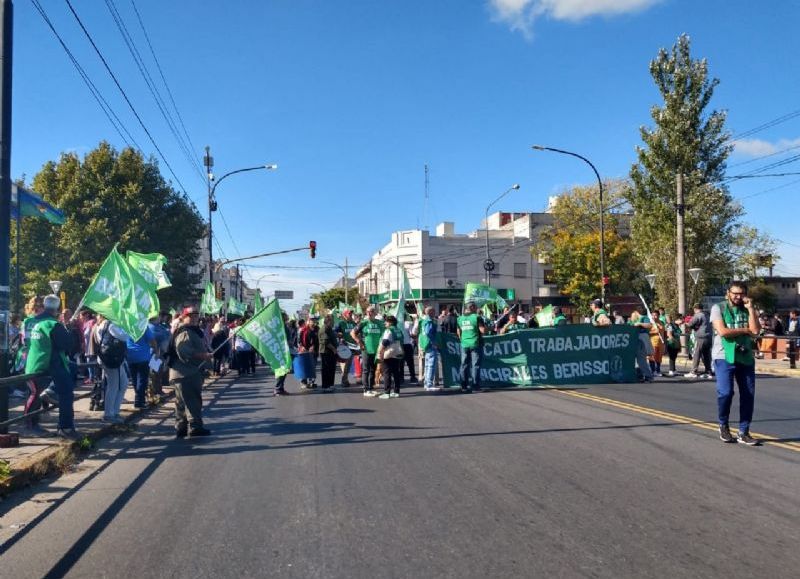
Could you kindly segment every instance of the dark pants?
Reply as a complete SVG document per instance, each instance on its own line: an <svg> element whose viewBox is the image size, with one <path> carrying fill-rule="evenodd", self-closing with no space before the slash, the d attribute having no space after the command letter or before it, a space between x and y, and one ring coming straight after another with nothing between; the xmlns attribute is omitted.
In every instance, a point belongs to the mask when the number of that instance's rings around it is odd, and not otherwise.
<svg viewBox="0 0 800 579"><path fill-rule="evenodd" d="M250 374L255 374L256 361L257 357L257 352L254 350L250 350L248 358L248 368Z"/></svg>
<svg viewBox="0 0 800 579"><path fill-rule="evenodd" d="M220 375L221 373L223 361L227 358L228 354L227 352L221 350L214 353L213 366L213 371L215 375Z"/></svg>
<svg viewBox="0 0 800 579"><path fill-rule="evenodd" d="M680 345L674 346L667 344L666 349L669 359L669 369L672 373L676 371L676 360L680 352Z"/></svg>
<svg viewBox="0 0 800 579"><path fill-rule="evenodd" d="M705 368L706 373L713 373L714 369L712 365L711 357L712 337L708 336L709 337L696 338L694 351L693 355L692 372L697 374L701 359Z"/></svg>
<svg viewBox="0 0 800 579"><path fill-rule="evenodd" d="M383 386L386 393L393 391L399 393L403 370L403 359L399 358L383 358Z"/></svg>
<svg viewBox="0 0 800 579"><path fill-rule="evenodd" d="M402 366L404 362L407 366L410 379L413 382L417 382L414 355L414 348L413 344L403 344L403 348L404 356L401 362L401 384L403 375L402 370Z"/></svg>
<svg viewBox="0 0 800 579"><path fill-rule="evenodd" d="M373 390L375 384L376 368L376 354L370 354L364 351L361 358L362 362L362 382L364 391L368 391Z"/></svg>
<svg viewBox="0 0 800 579"><path fill-rule="evenodd" d="M146 396L149 378L149 365L147 361L134 363L128 362L130 373L130 378L134 389L135 395L134 406L138 408L146 406Z"/></svg>
<svg viewBox="0 0 800 579"><path fill-rule="evenodd" d="M279 392L283 392L284 390L284 386L287 374L284 374L276 379L275 390Z"/></svg>
<svg viewBox="0 0 800 579"><path fill-rule="evenodd" d="M67 374L61 375L53 375L52 378L54 384L54 388L59 400L59 410L58 429L70 430L74 428L74 412L73 408L74 398L74 387L75 383L71 376Z"/></svg>
<svg viewBox="0 0 800 579"><path fill-rule="evenodd" d="M719 424L727 426L731 407L734 395L734 378L739 389L740 401L740 409L739 432L745 432L749 430L754 410L755 384L755 365L748 366L741 364L731 364L724 360L715 360Z"/></svg>
<svg viewBox="0 0 800 579"><path fill-rule="evenodd" d="M50 377L40 377L26 382L30 392L29 396L26 400L24 407L24 414L35 412L41 408L40 394L49 386L50 381ZM34 426L38 424L40 420L40 413L27 417L27 422L28 426Z"/></svg>
<svg viewBox="0 0 800 579"><path fill-rule="evenodd" d="M202 374L178 379L174 379L170 382L173 384L175 393L175 408L176 430L187 430L187 425L193 429L203 427L202 412L202 391L203 379Z"/></svg>
<svg viewBox="0 0 800 579"><path fill-rule="evenodd" d="M474 388L480 388L480 377L481 351L480 347L472 348L463 348L462 346L460 375L461 381L461 388L466 389L469 384L468 378L470 379Z"/></svg>
<svg viewBox="0 0 800 579"><path fill-rule="evenodd" d="M326 351L321 354L321 384L322 388L325 388L334 386L336 365L337 359L336 354Z"/></svg>
<svg viewBox="0 0 800 579"><path fill-rule="evenodd" d="M246 351L236 350L236 360L239 377L240 376L246 373L251 373L250 364L250 357L251 351Z"/></svg>

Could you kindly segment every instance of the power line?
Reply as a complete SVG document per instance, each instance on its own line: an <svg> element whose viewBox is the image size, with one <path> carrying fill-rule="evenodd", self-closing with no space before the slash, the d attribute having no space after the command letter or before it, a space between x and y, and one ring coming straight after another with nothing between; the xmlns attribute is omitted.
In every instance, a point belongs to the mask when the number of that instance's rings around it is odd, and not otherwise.
<svg viewBox="0 0 800 579"><path fill-rule="evenodd" d="M797 117L800 116L800 110L796 110L766 122L751 129L742 132L732 136L730 140L734 140L743 138L772 127Z"/></svg>
<svg viewBox="0 0 800 579"><path fill-rule="evenodd" d="M56 29L46 12L38 0L30 0L54 35L64 50L92 95L97 102L104 114L127 147L133 147L141 153L141 149L131 134L119 118L80 64ZM128 137L122 134L124 132Z"/></svg>
<svg viewBox="0 0 800 579"><path fill-rule="evenodd" d="M186 143L178 132L170 112L167 108L137 47L121 15L112 0L105 0L106 5L144 81L170 131L192 167L198 174L203 181L205 178L196 161L191 154Z"/></svg>
<svg viewBox="0 0 800 579"><path fill-rule="evenodd" d="M131 110L152 144L176 181L185 195L189 196L185 188L149 131L111 69L108 63L96 44L75 10L70 0L65 0L71 12L92 46Z"/></svg>

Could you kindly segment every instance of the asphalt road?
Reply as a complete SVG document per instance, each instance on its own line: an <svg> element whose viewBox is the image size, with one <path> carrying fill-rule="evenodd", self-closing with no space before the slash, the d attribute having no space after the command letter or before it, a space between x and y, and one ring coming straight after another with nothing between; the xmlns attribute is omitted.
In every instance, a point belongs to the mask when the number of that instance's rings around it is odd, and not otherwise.
<svg viewBox="0 0 800 579"><path fill-rule="evenodd" d="M207 393L207 422L215 434L207 439L174 441L169 416L157 413L135 435L106 441L94 458L100 465L0 547L2 577L369 577L796 577L800 562L800 380L759 378L754 430L780 440L757 448L721 443L705 421L715 420L714 384L660 381L652 385L599 386L571 391L511 391L427 396L415 387L394 400L364 399L357 389L274 398L262 374L253 379L221 381Z"/></svg>

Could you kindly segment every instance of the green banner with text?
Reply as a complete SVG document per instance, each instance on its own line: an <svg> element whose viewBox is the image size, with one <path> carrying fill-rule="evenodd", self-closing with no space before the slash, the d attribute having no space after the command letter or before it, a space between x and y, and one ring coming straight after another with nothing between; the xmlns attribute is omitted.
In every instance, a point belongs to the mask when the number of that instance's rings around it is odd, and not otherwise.
<svg viewBox="0 0 800 579"><path fill-rule="evenodd" d="M523 330L503 335L488 336L483 339L481 347L481 387L499 388L631 382L636 382L635 358L638 345L637 330L631 326L617 325L596 328L587 323L549 328ZM445 387L457 387L460 383L461 347L455 334L442 334L440 348L442 358Z"/></svg>

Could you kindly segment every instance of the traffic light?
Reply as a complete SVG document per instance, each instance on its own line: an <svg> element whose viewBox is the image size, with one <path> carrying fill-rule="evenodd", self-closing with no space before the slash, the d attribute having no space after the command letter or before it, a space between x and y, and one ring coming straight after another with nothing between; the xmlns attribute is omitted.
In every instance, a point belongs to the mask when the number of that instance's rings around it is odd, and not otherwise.
<svg viewBox="0 0 800 579"><path fill-rule="evenodd" d="M310 256L312 259L315 258L316 252L316 241L311 240L313 241L309 241L309 244Z"/></svg>
<svg viewBox="0 0 800 579"><path fill-rule="evenodd" d="M220 299L224 301L226 297L226 290L224 286L222 285L220 285Z"/></svg>

